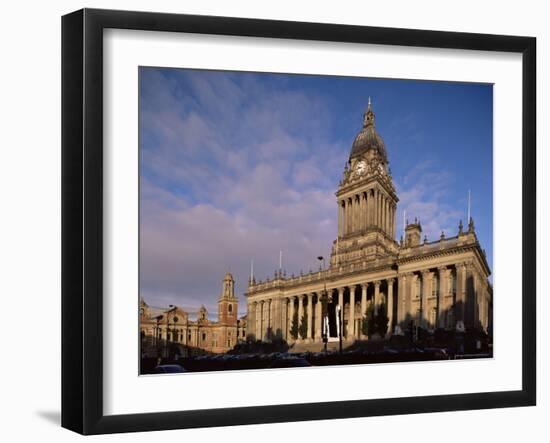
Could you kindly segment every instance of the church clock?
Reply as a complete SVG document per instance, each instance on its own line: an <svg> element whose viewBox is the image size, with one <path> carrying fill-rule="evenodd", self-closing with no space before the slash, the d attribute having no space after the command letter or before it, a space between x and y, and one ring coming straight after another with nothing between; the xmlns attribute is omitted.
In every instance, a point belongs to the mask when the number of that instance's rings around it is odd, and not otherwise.
<svg viewBox="0 0 550 443"><path fill-rule="evenodd" d="M355 173L358 175L362 175L365 173L366 169L366 162L362 160L357 163L355 167Z"/></svg>

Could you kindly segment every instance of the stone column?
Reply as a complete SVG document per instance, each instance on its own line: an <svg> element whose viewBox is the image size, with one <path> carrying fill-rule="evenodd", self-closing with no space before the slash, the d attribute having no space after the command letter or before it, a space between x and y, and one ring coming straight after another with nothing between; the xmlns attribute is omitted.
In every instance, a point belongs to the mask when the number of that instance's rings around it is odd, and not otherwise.
<svg viewBox="0 0 550 443"><path fill-rule="evenodd" d="M352 234L354 231L354 213L355 207L353 203L353 199L352 198L348 198L349 214L349 229L348 233Z"/></svg>
<svg viewBox="0 0 550 443"><path fill-rule="evenodd" d="M262 339L261 334L261 324L262 306L260 301L258 301L256 305L256 337L257 341Z"/></svg>
<svg viewBox="0 0 550 443"><path fill-rule="evenodd" d="M321 321L322 311L322 304L320 300L322 293L317 293L317 301L315 305L315 333L314 335L317 342L321 341L322 335L322 330L321 332L322 325Z"/></svg>
<svg viewBox="0 0 550 443"><path fill-rule="evenodd" d="M422 283L421 306L421 322L422 322L421 326L425 326L429 320L428 298L429 292L429 280L431 274L429 270L421 270L422 279Z"/></svg>
<svg viewBox="0 0 550 443"><path fill-rule="evenodd" d="M389 198L388 201L387 209L388 217L388 221L387 225L388 227L387 231L389 236L391 236L392 215L391 206L391 202Z"/></svg>
<svg viewBox="0 0 550 443"><path fill-rule="evenodd" d="M301 325L303 314L304 316L303 307L303 296L301 293L298 297L298 328L299 330ZM301 340L301 336L298 332L298 340Z"/></svg>
<svg viewBox="0 0 550 443"><path fill-rule="evenodd" d="M387 198L386 201L386 233L391 236L391 227L390 229L391 221L390 206L390 202Z"/></svg>
<svg viewBox="0 0 550 443"><path fill-rule="evenodd" d="M353 197L355 212L355 218L354 231L357 232L360 230L360 200L358 195L354 195Z"/></svg>
<svg viewBox="0 0 550 443"><path fill-rule="evenodd" d="M338 305L340 308L342 322L340 326L343 338L345 336L344 323L344 301L343 296L344 298L344 293L345 287L340 287L342 288L338 288Z"/></svg>
<svg viewBox="0 0 550 443"><path fill-rule="evenodd" d="M351 285L349 289L350 289L350 300L349 304L350 308L350 313L348 323L348 333L352 338L356 338L355 323L355 290L357 285Z"/></svg>
<svg viewBox="0 0 550 443"><path fill-rule="evenodd" d="M391 224L390 233L391 237L395 239L395 208L392 202L391 207Z"/></svg>
<svg viewBox="0 0 550 443"><path fill-rule="evenodd" d="M307 295L307 338L309 342L313 337L312 333L313 329L313 305L312 307L313 301L313 294L311 293Z"/></svg>
<svg viewBox="0 0 550 443"><path fill-rule="evenodd" d="M374 224L374 203L373 205L374 199L374 191L369 190L367 193L368 199L367 198L368 216L368 225L370 226Z"/></svg>
<svg viewBox="0 0 550 443"><path fill-rule="evenodd" d="M366 222L367 210L367 206L365 198L365 193L361 191L361 195L359 197L361 204L359 205L361 209L361 230L364 230L367 224Z"/></svg>
<svg viewBox="0 0 550 443"><path fill-rule="evenodd" d="M362 293L361 294L361 321L359 333L358 335L362 338L366 338L365 337L362 331L362 323L365 316L366 311L367 307L367 297L368 283L363 283L365 284L361 284Z"/></svg>
<svg viewBox="0 0 550 443"><path fill-rule="evenodd" d="M390 231L389 233L392 238L394 238L394 227L393 229L394 223L394 209L393 204L390 200L389 210L390 218L390 225L389 229Z"/></svg>
<svg viewBox="0 0 550 443"><path fill-rule="evenodd" d="M387 234L388 230L386 224L387 220L388 221L387 217L386 208L386 197L383 193L382 195L382 231L386 232Z"/></svg>
<svg viewBox="0 0 550 443"><path fill-rule="evenodd" d="M265 335L266 335L268 339L272 339L274 333L273 326L273 309L274 305L272 299L268 299L267 302L267 314L266 327L266 331Z"/></svg>
<svg viewBox="0 0 550 443"><path fill-rule="evenodd" d="M338 206L338 237L340 237L341 238L343 234L342 224L343 220L343 210L342 203L340 200L337 202Z"/></svg>
<svg viewBox="0 0 550 443"><path fill-rule="evenodd" d="M283 297L280 301L281 309L281 334L284 340L287 340L288 320L288 310L287 299Z"/></svg>
<svg viewBox="0 0 550 443"><path fill-rule="evenodd" d="M369 223L370 225L374 225L375 219L375 207L374 203L375 199L375 193L374 188L369 194L369 206L370 212Z"/></svg>
<svg viewBox="0 0 550 443"><path fill-rule="evenodd" d="M353 231L353 206L351 202L351 198L346 199L346 205L347 211L346 215L348 220L348 234L351 234Z"/></svg>
<svg viewBox="0 0 550 443"><path fill-rule="evenodd" d="M402 274L398 279L398 282L400 282L399 296L400 300L398 307L399 322L401 323L405 322L408 313L411 314L410 309L409 302L411 294L411 290L410 290L412 279L413 274L411 272ZM405 323L400 326L404 329L408 327Z"/></svg>
<svg viewBox="0 0 550 443"><path fill-rule="evenodd" d="M356 194L355 197L357 208L357 231L363 230L362 229L362 207L361 194Z"/></svg>
<svg viewBox="0 0 550 443"><path fill-rule="evenodd" d="M360 231L361 227L361 214L360 197L357 193L353 198L354 199L355 213L355 230L356 232Z"/></svg>
<svg viewBox="0 0 550 443"><path fill-rule="evenodd" d="M352 195L349 200L350 204L351 211L351 215L350 219L351 227L350 231L351 233L355 232L356 222L355 218L356 208L355 202Z"/></svg>
<svg viewBox="0 0 550 443"><path fill-rule="evenodd" d="M394 301L393 290L393 286L395 279L391 278L387 280L388 291L387 304L388 327L388 334L391 335L393 331L393 307Z"/></svg>
<svg viewBox="0 0 550 443"><path fill-rule="evenodd" d="M437 327L441 328L445 327L445 316L448 309L449 309L446 296L448 292L447 286L448 282L448 272L447 268L443 266L444 267L438 267L439 285L438 291L437 310Z"/></svg>
<svg viewBox="0 0 550 443"><path fill-rule="evenodd" d="M361 321L365 315L367 306L367 295L368 283L365 283L361 285L362 290L361 301Z"/></svg>
<svg viewBox="0 0 550 443"><path fill-rule="evenodd" d="M375 226L377 225L378 213L378 192L379 191L375 190L373 192L373 225Z"/></svg>
<svg viewBox="0 0 550 443"><path fill-rule="evenodd" d="M288 327L287 334L288 340L294 340L294 339L291 334L291 330L294 318L294 297L290 297L289 300L289 307L288 311L289 311Z"/></svg>
<svg viewBox="0 0 550 443"><path fill-rule="evenodd" d="M344 200L344 216L343 223L344 235L349 234L349 205L347 200L348 199Z"/></svg>
<svg viewBox="0 0 550 443"><path fill-rule="evenodd" d="M478 318L478 274L472 262L468 261L466 264L467 277L467 281L466 285L467 289L466 296L466 306L465 323L466 327L472 327L476 326L476 322Z"/></svg>
<svg viewBox="0 0 550 443"><path fill-rule="evenodd" d="M255 321L255 302L248 304L247 319L247 324L250 325L247 329L248 329L248 333L251 335L255 335L255 327L254 329ZM185 335L187 339L187 331Z"/></svg>
<svg viewBox="0 0 550 443"><path fill-rule="evenodd" d="M466 290L466 264L462 262L456 265L457 273L457 286L456 305L455 313L457 322L460 321L464 323L465 319Z"/></svg>
<svg viewBox="0 0 550 443"><path fill-rule="evenodd" d="M380 229L381 227L382 229L382 194L379 189L378 194L378 205L376 208L378 211L378 216L376 219L376 223Z"/></svg>
<svg viewBox="0 0 550 443"><path fill-rule="evenodd" d="M377 315L378 311L378 306L380 302L380 295L379 291L381 282L379 281L375 281L374 284L374 314Z"/></svg>

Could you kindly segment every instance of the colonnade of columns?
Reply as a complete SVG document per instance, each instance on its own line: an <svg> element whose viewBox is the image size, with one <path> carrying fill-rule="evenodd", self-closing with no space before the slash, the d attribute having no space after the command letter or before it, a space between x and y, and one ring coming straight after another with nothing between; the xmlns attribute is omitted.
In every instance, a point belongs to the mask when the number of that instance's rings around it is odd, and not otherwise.
<svg viewBox="0 0 550 443"><path fill-rule="evenodd" d="M428 329L443 328L454 328L459 321L467 327L480 327L487 330L489 320L490 298L487 285L482 285L483 278L475 268L471 262L460 262L449 267L445 266L413 272L402 273L398 275L398 287L399 297L397 313L397 323L407 325L412 321L417 325Z"/></svg>
<svg viewBox="0 0 550 443"><path fill-rule="evenodd" d="M367 190L341 200L338 203L339 208L338 221L338 236L340 237L362 231L371 227L377 227L381 229L393 239L395 236L395 229L396 221L395 219L396 207L395 201L380 189L375 188Z"/></svg>
<svg viewBox="0 0 550 443"><path fill-rule="evenodd" d="M256 339L269 340L279 336L289 342L299 341L318 342L322 340L324 320L322 316L322 290L315 292L277 298L269 298L249 303L247 324L248 334L253 334ZM365 338L362 333L361 323L366 312L369 303L373 303L375 314L382 303L386 304L389 321L389 325L393 325L394 299L394 278L384 279L336 288L327 289L329 301L327 308L331 323L335 325L336 305L343 314L343 335L346 340ZM281 308L277 310L273 308L277 303ZM329 335L336 336L333 328ZM306 326L301 329L302 322ZM384 292L380 291L383 284Z"/></svg>
<svg viewBox="0 0 550 443"><path fill-rule="evenodd" d="M373 303L374 313L377 314L381 303L385 305L388 318L388 333L394 332L397 325L402 328L409 327L411 323L429 329L441 328L452 329L460 322L466 327L479 327L487 331L489 327L491 303L491 297L486 279L479 269L474 266L472 262L461 262L453 265L408 272L399 273L396 277L327 289L330 301L327 305L327 312L330 322L330 336L337 336L334 332L336 306L339 306L343 316L343 335L346 340L365 338L362 333L361 324L369 304ZM321 298L324 292L320 290L315 292L288 296L283 295L250 302L248 306L247 333L253 334L256 339L267 340L278 337L290 342L298 341L317 342L322 340L324 321Z"/></svg>

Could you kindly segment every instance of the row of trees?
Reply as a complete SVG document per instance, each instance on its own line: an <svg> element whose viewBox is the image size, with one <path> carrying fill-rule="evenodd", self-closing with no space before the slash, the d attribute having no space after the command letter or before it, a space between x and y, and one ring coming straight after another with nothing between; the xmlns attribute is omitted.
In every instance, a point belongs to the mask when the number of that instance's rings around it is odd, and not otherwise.
<svg viewBox="0 0 550 443"><path fill-rule="evenodd" d="M377 334L382 337L386 335L388 328L389 319L387 315L387 310L385 304L379 305L376 315L374 311L374 305L370 303L367 308L365 314L361 322L361 333L369 338ZM294 312L290 332L291 337L295 340L299 337L302 339L307 339L308 323L307 316L304 314L300 320L297 312Z"/></svg>

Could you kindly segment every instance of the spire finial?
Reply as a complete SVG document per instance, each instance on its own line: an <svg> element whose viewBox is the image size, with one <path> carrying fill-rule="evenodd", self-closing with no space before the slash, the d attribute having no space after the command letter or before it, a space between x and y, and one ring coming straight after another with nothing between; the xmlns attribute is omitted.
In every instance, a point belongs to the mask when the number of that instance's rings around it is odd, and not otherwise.
<svg viewBox="0 0 550 443"><path fill-rule="evenodd" d="M368 108L370 111L371 107L371 98L369 95L368 100Z"/></svg>

